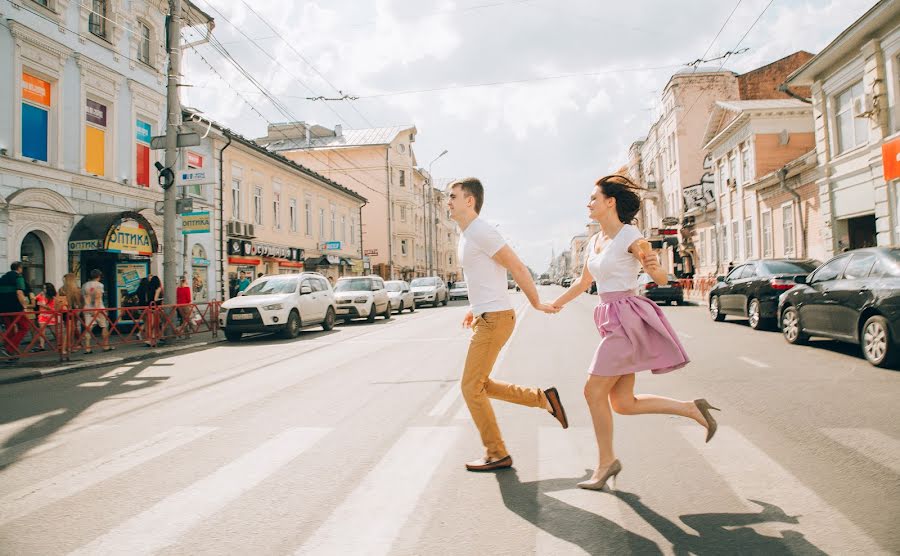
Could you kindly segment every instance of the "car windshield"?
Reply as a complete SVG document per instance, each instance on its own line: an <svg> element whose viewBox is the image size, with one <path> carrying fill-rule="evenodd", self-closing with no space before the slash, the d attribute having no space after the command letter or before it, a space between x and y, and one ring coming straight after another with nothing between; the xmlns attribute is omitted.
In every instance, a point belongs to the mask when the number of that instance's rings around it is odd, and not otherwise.
<svg viewBox="0 0 900 556"><path fill-rule="evenodd" d="M789 261L770 260L761 263L767 274L808 274L821 264L816 261Z"/></svg>
<svg viewBox="0 0 900 556"><path fill-rule="evenodd" d="M641 273L639 276L639 283L644 284L654 280L646 273ZM672 274L669 274L666 278L670 281L675 281L679 280Z"/></svg>
<svg viewBox="0 0 900 556"><path fill-rule="evenodd" d="M887 253L891 259L895 262L896 262L900 263L900 249L888 249Z"/></svg>
<svg viewBox="0 0 900 556"><path fill-rule="evenodd" d="M284 278L276 277L274 278L265 278L253 284L244 291L244 296L283 294L296 292L298 278Z"/></svg>
<svg viewBox="0 0 900 556"><path fill-rule="evenodd" d="M402 283L396 282L386 282L385 285L386 285L386 289L390 292L401 292L402 290Z"/></svg>
<svg viewBox="0 0 900 556"><path fill-rule="evenodd" d="M434 278L415 278L410 284L411 287L415 287L432 286L436 285Z"/></svg>
<svg viewBox="0 0 900 556"><path fill-rule="evenodd" d="M335 292L357 291L372 291L372 280L368 278L351 278L353 279L339 280L334 289Z"/></svg>
<svg viewBox="0 0 900 556"><path fill-rule="evenodd" d="M467 288L467 285L465 281L454 282L454 289L458 289L462 288L463 289Z"/></svg>

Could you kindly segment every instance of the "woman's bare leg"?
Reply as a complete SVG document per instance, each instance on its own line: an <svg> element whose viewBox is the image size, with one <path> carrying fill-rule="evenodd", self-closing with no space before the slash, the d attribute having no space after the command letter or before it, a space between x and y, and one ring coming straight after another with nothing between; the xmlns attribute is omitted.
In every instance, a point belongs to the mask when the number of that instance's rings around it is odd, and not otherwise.
<svg viewBox="0 0 900 556"><path fill-rule="evenodd" d="M615 412L624 415L647 414L666 414L683 416L694 420L699 424L705 427L707 424L701 413L693 401L682 401L650 394L633 395L635 378L634 374L622 376L611 388L609 396L610 405Z"/></svg>
<svg viewBox="0 0 900 556"><path fill-rule="evenodd" d="M590 375L584 387L584 393L590 412L597 442L599 455L598 464L592 479L599 479L607 469L616 459L613 447L613 422L609 399L611 389L621 377L607 377Z"/></svg>

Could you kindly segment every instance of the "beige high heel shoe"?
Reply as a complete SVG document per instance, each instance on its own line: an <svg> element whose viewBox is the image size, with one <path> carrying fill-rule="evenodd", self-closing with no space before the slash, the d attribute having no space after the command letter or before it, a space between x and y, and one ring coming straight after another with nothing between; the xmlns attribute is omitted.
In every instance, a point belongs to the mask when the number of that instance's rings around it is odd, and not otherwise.
<svg viewBox="0 0 900 556"><path fill-rule="evenodd" d="M577 483L578 488L593 490L602 490L607 481L611 478L615 480L616 476L622 471L622 465L617 458L607 469L603 476L598 479L593 479Z"/></svg>
<svg viewBox="0 0 900 556"><path fill-rule="evenodd" d="M707 431L706 442L708 443L714 435L717 429L717 423L710 413L710 410L722 411L720 409L713 406L705 399L697 399L692 401L699 410L707 423Z"/></svg>

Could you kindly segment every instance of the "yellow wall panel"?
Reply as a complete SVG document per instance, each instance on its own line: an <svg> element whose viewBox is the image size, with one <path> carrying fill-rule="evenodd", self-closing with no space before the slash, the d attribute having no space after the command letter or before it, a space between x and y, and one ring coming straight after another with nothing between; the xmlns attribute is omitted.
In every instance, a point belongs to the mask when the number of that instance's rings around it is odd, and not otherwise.
<svg viewBox="0 0 900 556"><path fill-rule="evenodd" d="M105 132L99 129L90 126L86 126L86 161L85 168L87 172L101 176L105 174Z"/></svg>

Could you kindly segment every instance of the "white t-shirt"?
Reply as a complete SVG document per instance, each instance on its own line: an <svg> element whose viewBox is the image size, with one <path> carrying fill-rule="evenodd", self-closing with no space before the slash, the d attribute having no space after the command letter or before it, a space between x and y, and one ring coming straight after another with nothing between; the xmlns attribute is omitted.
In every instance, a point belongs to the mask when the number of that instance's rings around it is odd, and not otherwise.
<svg viewBox="0 0 900 556"><path fill-rule="evenodd" d="M508 296L506 269L491 258L507 243L500 234L492 225L477 217L461 234L458 246L458 259L462 266L468 289L468 295L472 312L477 315L487 312L501 311L511 309L512 305Z"/></svg>
<svg viewBox="0 0 900 556"><path fill-rule="evenodd" d="M640 263L628 250L632 243L644 236L634 225L626 224L620 230L611 240L598 233L588 244L587 261L588 269L596 282L598 293L622 291L634 291L638 286L638 276L641 268ZM597 247L601 248L600 253L596 253Z"/></svg>

